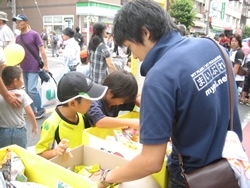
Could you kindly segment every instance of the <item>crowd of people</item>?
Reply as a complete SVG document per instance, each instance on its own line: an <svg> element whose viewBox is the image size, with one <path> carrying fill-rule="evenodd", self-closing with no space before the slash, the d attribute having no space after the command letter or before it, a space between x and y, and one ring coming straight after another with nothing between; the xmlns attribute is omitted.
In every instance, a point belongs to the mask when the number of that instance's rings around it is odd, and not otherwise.
<svg viewBox="0 0 250 188"><path fill-rule="evenodd" d="M52 56L58 56L62 52L63 60L63 68L61 76L58 83L57 94L60 104L55 108L55 112L43 122L41 133L41 138L36 146L36 150L37 154L49 159L54 156L62 154L68 147L73 148L81 144L81 137L83 129L90 126L105 127L132 127L139 130L139 120L124 119L118 120L116 118L120 111L127 110L133 111L135 105L140 106L137 82L132 73L128 71L122 70L117 71L111 59L112 51L111 46L107 46L106 35L106 25L100 21L94 25L94 31L88 49L83 49L83 37L79 32L79 26L74 30L68 27L63 30L60 38L54 30L49 33L44 29L40 34L29 27L29 18L23 14L18 15L12 19L20 33L16 37L6 23L8 21L6 13L0 11L0 23L2 26L0 34L1 42L1 65L0 90L1 94L0 103L0 130L1 140L0 147L4 147L12 144L16 144L27 149L27 131L25 118L27 117L31 123L33 133L38 134L38 126L36 120L44 117L45 109L42 105L41 101L41 97L37 87L40 71L49 72L49 67L45 50L50 46L52 50ZM25 49L25 54L24 58L18 66L5 66L5 58L3 50L6 46L13 43L17 43ZM58 130L58 135L56 140L54 140L55 130ZM107 67L108 62L113 67L108 70ZM97 74L93 72L103 71L104 74ZM96 64L102 65L90 66L92 61ZM72 134L68 134L69 128L72 130ZM41 68L39 61L44 62ZM74 137L77 132L79 137ZM97 99L96 103L91 101ZM98 116L94 113L98 111ZM69 139L69 143L64 141Z"/></svg>
<svg viewBox="0 0 250 188"><path fill-rule="evenodd" d="M183 169L188 172L207 165L221 158L230 119L229 110L228 81L225 66L226 61L215 43L205 38L186 37L186 27L182 25L176 25L166 11L162 9L160 5L152 0L133 0L123 5L114 18L114 26L112 34L106 31L106 25L102 22L98 22L93 25L93 33L88 44L87 49L83 49L83 38L79 32L79 26L75 31L71 28L65 28L62 32L62 42L54 31L49 36L45 29L41 34L29 28L29 18L22 14L15 16L12 20L21 32L15 39L7 25L7 13L0 12L0 26L5 27L6 35L0 31L1 49L11 43L20 44L25 50L25 57L18 67L4 67L5 59L1 58L0 65L1 76L0 81L0 148L14 143L26 149L27 139L25 121L22 112L24 108L32 125L34 134L39 133L36 119L44 117L45 109L41 103L41 97L37 89L38 72L42 69L48 73L49 69L45 50L52 43L52 56L58 56L62 50L63 60L63 71L57 86L57 95L59 102L50 116L43 121L40 138L35 147L36 153L44 158L49 159L67 152L68 148L73 148L81 144L83 129L93 126L104 128L132 128L140 131L141 153L126 164L118 168L105 170L100 176L99 188L110 186L114 184L139 179L161 170L166 153L167 143L171 139L173 147L167 161L167 166L169 174L169 183L168 187L172 188L188 186L181 173L181 169L179 165L179 155L183 157ZM231 62L232 69L231 73L235 79L236 84L232 86L234 90L234 107L233 130L242 142L242 131L238 107L238 101L245 103L250 85L248 77L238 75L239 67L248 62L250 49L243 49L241 36L236 34L228 38L222 34L217 42L227 51ZM138 93L138 85L134 75L125 68L131 61L131 52L136 60L142 62L140 72L145 78L142 94ZM140 108L140 119L116 118L121 111L132 111L136 105ZM10 130L14 132L20 131L22 135L20 143ZM38 64L40 53L44 64L42 68ZM243 88L240 98L237 94L239 86ZM213 93L206 92L213 87ZM26 92L22 90L22 82ZM221 79L225 82L219 84ZM120 59L118 64L116 58Z"/></svg>

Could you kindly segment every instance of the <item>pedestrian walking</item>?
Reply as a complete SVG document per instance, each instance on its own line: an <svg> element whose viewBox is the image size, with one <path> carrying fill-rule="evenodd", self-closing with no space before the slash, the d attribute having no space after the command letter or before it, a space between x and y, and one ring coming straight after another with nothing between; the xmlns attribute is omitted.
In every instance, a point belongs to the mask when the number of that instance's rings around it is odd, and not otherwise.
<svg viewBox="0 0 250 188"><path fill-rule="evenodd" d="M44 48L47 49L48 47L48 41L49 39L48 34L45 28L44 31L43 29L40 35L43 41Z"/></svg>
<svg viewBox="0 0 250 188"><path fill-rule="evenodd" d="M45 109L42 105L41 101L41 97L38 91L37 87L39 75L38 74L39 70L40 70L38 61L40 60L40 55L38 54L41 54L44 65L43 69L48 72L48 66L47 59L42 40L39 34L35 31L30 29L29 24L28 18L26 15L20 14L15 17L11 19L16 23L17 28L21 31L21 34L16 37L16 43L19 44L24 47L25 51L25 56L23 60L20 65L23 71L24 84L25 86L26 91L33 101L32 105L32 109L36 117L36 119L39 119L43 117L45 113ZM35 57L32 55L35 54Z"/></svg>
<svg viewBox="0 0 250 188"><path fill-rule="evenodd" d="M50 41L51 45L52 53L52 57L54 57L56 55L57 58L59 56L58 52L58 48L59 38L54 30L53 32L52 30L51 35Z"/></svg>
<svg viewBox="0 0 250 188"><path fill-rule="evenodd" d="M74 36L74 32L70 27L66 28L62 31L63 35L63 44L65 45L63 50L64 64L64 69L63 73L66 73L70 71L75 71L77 66L80 64L80 47L76 41L75 42Z"/></svg>
<svg viewBox="0 0 250 188"><path fill-rule="evenodd" d="M75 31L74 37L80 47L80 49L81 51L84 43L84 39L83 36L80 32L80 28L78 26L77 28L76 26Z"/></svg>

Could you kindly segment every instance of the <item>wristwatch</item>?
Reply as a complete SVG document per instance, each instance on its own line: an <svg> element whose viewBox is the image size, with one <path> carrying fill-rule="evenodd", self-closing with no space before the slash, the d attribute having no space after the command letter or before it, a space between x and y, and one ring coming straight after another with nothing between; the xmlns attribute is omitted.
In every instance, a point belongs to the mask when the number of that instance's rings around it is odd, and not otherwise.
<svg viewBox="0 0 250 188"><path fill-rule="evenodd" d="M103 184L108 187L113 187L119 184L120 183L112 183L106 182L106 177L108 173L110 170L111 169L107 169L105 170L104 170L100 178L100 182Z"/></svg>

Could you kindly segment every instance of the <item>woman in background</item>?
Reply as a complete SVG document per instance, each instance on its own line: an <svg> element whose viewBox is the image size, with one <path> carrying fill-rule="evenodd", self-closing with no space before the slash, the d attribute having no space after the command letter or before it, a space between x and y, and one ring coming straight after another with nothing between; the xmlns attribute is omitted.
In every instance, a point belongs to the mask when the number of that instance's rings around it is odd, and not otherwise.
<svg viewBox="0 0 250 188"><path fill-rule="evenodd" d="M112 72L116 70L115 66L112 61L110 52L107 46L105 45L104 38L106 35L106 25L102 22L98 22L93 25L93 32L92 36L88 45L88 54L90 65L90 70L89 75L90 79L94 81L95 83L102 84L104 80L110 72Z"/></svg>
<svg viewBox="0 0 250 188"><path fill-rule="evenodd" d="M64 69L65 67L64 73L75 70L77 65L80 63L80 47L74 38L74 31L70 28L65 28L62 33L63 33L63 43L65 46L63 51L64 63Z"/></svg>

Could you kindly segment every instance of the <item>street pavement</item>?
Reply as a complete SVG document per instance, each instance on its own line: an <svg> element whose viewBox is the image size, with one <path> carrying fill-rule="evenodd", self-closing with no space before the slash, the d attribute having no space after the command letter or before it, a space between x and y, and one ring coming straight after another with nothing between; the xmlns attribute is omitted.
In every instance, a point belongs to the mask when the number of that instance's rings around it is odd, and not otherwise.
<svg viewBox="0 0 250 188"><path fill-rule="evenodd" d="M243 130L243 145L245 149L249 159L250 159L250 107L245 105L240 105L239 103L239 112ZM49 48L46 52L47 54L47 58L49 63L50 71L58 82L58 78L60 75L60 71L62 67L63 59L61 54L59 57L52 57L51 51ZM39 140L40 132L35 136L32 135L31 130L31 126L28 120L27 121L27 126L28 142L28 146L34 146L37 142ZM43 122L51 113L54 109L55 105L52 106L48 106L44 108L46 108L46 112L45 117L39 120L37 120L39 127L39 131ZM140 76L139 71L136 77L139 87L139 91L141 91L143 85L144 79L144 78Z"/></svg>

